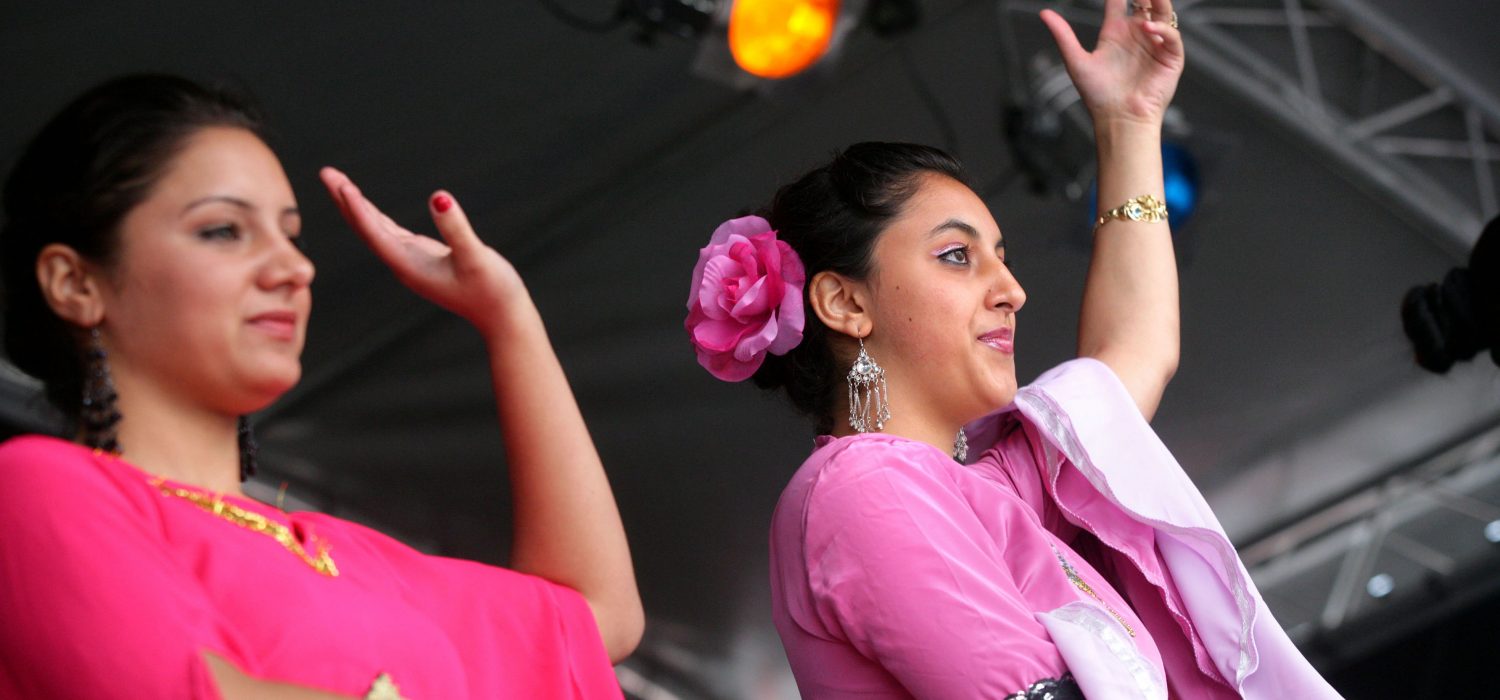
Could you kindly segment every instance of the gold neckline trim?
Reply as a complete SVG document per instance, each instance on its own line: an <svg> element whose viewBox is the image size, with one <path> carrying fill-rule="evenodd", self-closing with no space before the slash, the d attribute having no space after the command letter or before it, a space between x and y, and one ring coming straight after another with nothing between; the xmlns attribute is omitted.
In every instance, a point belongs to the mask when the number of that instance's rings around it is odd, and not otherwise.
<svg viewBox="0 0 1500 700"><path fill-rule="evenodd" d="M226 501L218 494L210 495L190 489L168 485L162 477L151 478L151 484L164 495L182 499L215 516L247 529L270 537L317 572L330 577L337 577L339 572L330 554L328 545L314 535L309 538L316 551L315 555L309 553L297 539L290 528L263 515L240 507Z"/></svg>

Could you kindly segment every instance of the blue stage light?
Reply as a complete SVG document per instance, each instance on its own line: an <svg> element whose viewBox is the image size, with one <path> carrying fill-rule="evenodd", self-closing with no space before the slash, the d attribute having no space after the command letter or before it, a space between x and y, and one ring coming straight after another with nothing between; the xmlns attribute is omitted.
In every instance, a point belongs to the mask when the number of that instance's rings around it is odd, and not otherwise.
<svg viewBox="0 0 1500 700"><path fill-rule="evenodd" d="M1196 159L1185 147L1171 142L1163 144L1164 193L1168 210L1170 214L1170 223L1174 232L1184 227L1196 210L1200 197L1198 168Z"/></svg>

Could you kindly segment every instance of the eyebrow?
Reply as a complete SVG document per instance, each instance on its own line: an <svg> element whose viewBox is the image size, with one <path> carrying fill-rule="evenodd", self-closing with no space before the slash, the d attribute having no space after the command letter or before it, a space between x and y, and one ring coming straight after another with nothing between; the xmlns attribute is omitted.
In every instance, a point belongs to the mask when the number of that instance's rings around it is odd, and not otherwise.
<svg viewBox="0 0 1500 700"><path fill-rule="evenodd" d="M227 203L241 209L249 210L254 208L249 202L243 199L226 195L212 195L192 201L183 208L183 214L197 207L212 203Z"/></svg>
<svg viewBox="0 0 1500 700"><path fill-rule="evenodd" d="M934 237L945 230L957 230L963 233L967 236L976 240L980 238L979 232L971 225L958 219L948 219L931 230L927 235L928 238ZM997 249L1005 249L1005 243L1004 236L1002 234L998 239L996 246Z"/></svg>
<svg viewBox="0 0 1500 700"><path fill-rule="evenodd" d="M212 195L192 201L183 208L184 214L197 207L212 203L226 203L243 210L251 210L255 208L248 200L228 195ZM296 207L286 207L280 213L281 218L291 215L300 217L300 210Z"/></svg>

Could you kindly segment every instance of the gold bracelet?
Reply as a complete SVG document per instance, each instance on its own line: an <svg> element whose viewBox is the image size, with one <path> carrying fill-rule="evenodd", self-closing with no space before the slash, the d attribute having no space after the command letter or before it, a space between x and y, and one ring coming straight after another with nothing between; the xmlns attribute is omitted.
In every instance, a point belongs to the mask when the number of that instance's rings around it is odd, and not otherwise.
<svg viewBox="0 0 1500 700"><path fill-rule="evenodd" d="M1168 221L1168 213L1165 202L1148 193L1130 199L1120 206L1110 210L1099 217L1094 227L1095 233L1107 222L1113 220L1126 220L1151 223Z"/></svg>

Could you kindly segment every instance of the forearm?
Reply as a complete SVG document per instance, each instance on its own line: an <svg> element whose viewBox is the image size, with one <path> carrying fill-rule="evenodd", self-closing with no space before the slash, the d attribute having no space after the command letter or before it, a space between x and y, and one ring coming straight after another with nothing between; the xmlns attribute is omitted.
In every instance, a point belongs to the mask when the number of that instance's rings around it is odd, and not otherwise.
<svg viewBox="0 0 1500 700"><path fill-rule="evenodd" d="M437 241L402 228L362 195L345 174L326 167L319 174L350 224L408 288L473 323L488 345L500 424L508 458L515 512L513 567L577 590L588 601L612 659L619 660L632 651L643 629L643 615L622 524L599 458L536 309L512 265L480 239L451 194L440 190L429 197L429 208L442 240Z"/></svg>
<svg viewBox="0 0 1500 700"><path fill-rule="evenodd" d="M526 297L504 313L502 319L485 332L514 499L514 542L512 567L578 590L591 605L611 658L617 661L628 655L639 641L644 623L628 545L612 491L575 399L534 304Z"/></svg>
<svg viewBox="0 0 1500 700"><path fill-rule="evenodd" d="M1168 380L1176 370L1180 347L1178 281L1169 224L1113 220L1096 230L1080 320L1079 355L1103 360L1120 376L1145 416L1151 417ZM1099 209L1102 213L1142 194L1164 199L1160 124L1122 121L1096 123L1099 164Z"/></svg>

